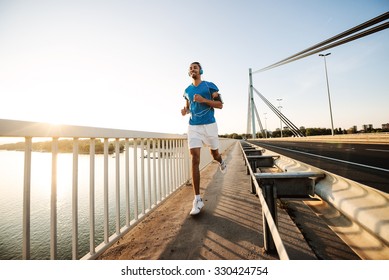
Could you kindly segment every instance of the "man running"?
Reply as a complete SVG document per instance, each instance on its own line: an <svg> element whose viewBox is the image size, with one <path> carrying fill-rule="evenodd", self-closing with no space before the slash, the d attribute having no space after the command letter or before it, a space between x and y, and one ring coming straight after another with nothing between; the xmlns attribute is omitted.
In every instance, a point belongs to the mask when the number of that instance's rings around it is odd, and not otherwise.
<svg viewBox="0 0 389 280"><path fill-rule="evenodd" d="M220 170L225 174L227 166L218 151L219 147L218 127L214 115L214 108L223 109L223 103L218 89L216 85L210 82L202 81L201 77L203 70L199 62L194 62L190 64L188 75L192 78L192 84L187 87L184 94L186 101L185 107L181 111L182 115L190 114L188 133L188 143L192 160L192 184L195 197L193 203L193 207L189 215L197 215L200 211L204 204L200 194L200 173L199 168L201 147L205 145L209 146L213 157L220 165Z"/></svg>

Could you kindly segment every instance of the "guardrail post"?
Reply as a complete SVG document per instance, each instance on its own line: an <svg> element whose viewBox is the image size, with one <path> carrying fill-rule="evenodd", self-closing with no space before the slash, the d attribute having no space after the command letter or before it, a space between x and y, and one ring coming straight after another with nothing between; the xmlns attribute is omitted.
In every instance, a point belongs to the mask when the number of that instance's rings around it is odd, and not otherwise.
<svg viewBox="0 0 389 280"><path fill-rule="evenodd" d="M263 186L262 187L262 192L263 192L266 203L267 204L274 221L275 221L276 225L277 226L278 226L276 209L276 196L273 185L267 184ZM266 218L264 214L263 215L263 224L264 244L264 248L266 252L270 253L274 253L276 250L275 244Z"/></svg>
<svg viewBox="0 0 389 280"><path fill-rule="evenodd" d="M266 204L273 219L276 227L278 227L277 218L277 210L276 199L284 197L293 198L303 198L314 194L315 179L322 178L326 175L320 172L283 172L279 173L275 172L273 173L258 173L254 174L255 177L262 190ZM270 253L275 251L275 244L268 224L264 215L263 214L264 234L264 243L265 251Z"/></svg>
<svg viewBox="0 0 389 280"><path fill-rule="evenodd" d="M251 178L251 194L257 195L256 194L256 189L253 178Z"/></svg>

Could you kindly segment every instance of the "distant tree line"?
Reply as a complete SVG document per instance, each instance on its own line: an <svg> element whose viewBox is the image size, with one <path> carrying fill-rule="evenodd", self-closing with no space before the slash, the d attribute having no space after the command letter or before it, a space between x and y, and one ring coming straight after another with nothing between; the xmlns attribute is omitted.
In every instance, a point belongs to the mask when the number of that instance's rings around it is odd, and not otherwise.
<svg viewBox="0 0 389 280"><path fill-rule="evenodd" d="M364 130L357 131L356 127L352 127L347 130L340 128L334 128L334 135L345 134L366 133L370 133L389 132L389 130L382 129L368 128ZM304 136L311 136L328 135L332 134L331 128L310 128L300 127L300 131L302 132ZM260 131L256 133L256 138L277 138L281 137L281 132L279 128L274 131L265 131L266 135L264 137ZM219 136L225 138L240 139L247 139L252 138L252 134L244 134L232 133L230 134L221 135ZM293 133L288 129L282 129L282 137L293 137Z"/></svg>

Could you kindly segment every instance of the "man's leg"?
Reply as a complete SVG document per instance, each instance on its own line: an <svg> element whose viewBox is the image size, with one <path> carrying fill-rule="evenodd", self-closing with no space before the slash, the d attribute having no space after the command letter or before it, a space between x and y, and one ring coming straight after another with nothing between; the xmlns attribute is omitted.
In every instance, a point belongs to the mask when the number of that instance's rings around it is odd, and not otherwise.
<svg viewBox="0 0 389 280"><path fill-rule="evenodd" d="M211 153L214 159L214 160L218 161L220 165L220 169L222 173L225 173L227 169L227 165L226 165L225 161L223 161L222 157L219 152L218 149L214 149L213 151L211 148Z"/></svg>
<svg viewBox="0 0 389 280"><path fill-rule="evenodd" d="M195 197L193 201L193 206L190 215L197 215L204 206L204 204L200 196L200 173L199 169L200 159L200 154L201 148L191 148L190 151L192 158L192 184Z"/></svg>
<svg viewBox="0 0 389 280"><path fill-rule="evenodd" d="M201 148L191 148L190 151L192 158L192 182L193 190L195 195L199 195L200 193L200 173L199 169L200 159L200 154Z"/></svg>
<svg viewBox="0 0 389 280"><path fill-rule="evenodd" d="M212 155L214 159L215 160L219 162L220 163L222 163L222 158L220 154L219 153L218 149L212 150L212 149L210 150Z"/></svg>

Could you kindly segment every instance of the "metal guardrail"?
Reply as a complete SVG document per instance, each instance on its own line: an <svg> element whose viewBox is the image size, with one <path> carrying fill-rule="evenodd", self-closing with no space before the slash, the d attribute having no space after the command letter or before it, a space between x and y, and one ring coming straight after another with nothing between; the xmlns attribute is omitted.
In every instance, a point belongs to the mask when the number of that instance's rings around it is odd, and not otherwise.
<svg viewBox="0 0 389 280"><path fill-rule="evenodd" d="M389 194L376 190L370 187L345 178L309 165L281 155L279 156L274 164L282 171L295 172L321 172L325 174L325 177L316 183L314 191L316 195L335 209L342 215L346 217L351 221L369 233L370 238L374 238L383 245L377 245L376 250L382 250L382 253L377 252L380 258L384 256L385 258L389 257L387 254L389 245ZM262 149L262 147L257 147L257 149Z"/></svg>
<svg viewBox="0 0 389 280"><path fill-rule="evenodd" d="M321 171L325 173L326 177L318 182L315 188L315 193L322 199L334 207L341 213L352 221L357 223L373 235L388 245L389 245L389 194L383 192L351 180L300 162L292 159L282 156L277 161L277 166L283 170L288 170L288 172L299 171Z"/></svg>
<svg viewBox="0 0 389 280"><path fill-rule="evenodd" d="M279 158L279 155L263 155L265 150L248 143L241 142L241 147L249 174L251 175L252 193L257 194L261 201L263 214L263 224L264 246L265 251L271 253L277 251L278 254L284 250L283 243L279 244L280 241L274 242L279 234L277 228L277 204L276 200L280 198L305 198L314 195L314 190L317 179L325 177L324 172L273 172L261 172L269 168L275 168L275 160ZM287 255L280 256L280 258L289 259ZM266 215L268 210L271 215ZM268 222L268 216L272 219Z"/></svg>
<svg viewBox="0 0 389 280"><path fill-rule="evenodd" d="M57 217L58 153L59 139L69 139L73 140L72 184L72 219L71 223L72 231L72 259L79 259L79 230L80 222L78 218L79 167L79 143L81 139L86 139L90 143L89 154L90 163L89 176L89 222L89 252L80 258L85 259L94 259L132 228L163 201L190 179L190 160L187 145L186 135L157 133L148 132L77 126L60 125L0 119L0 138L5 137L21 137L25 139L24 158L23 223L23 236L22 259L31 259L31 193L32 151L33 140L43 139L52 141L51 148L52 159L51 168L51 186L50 225L46 226L50 228L50 259L57 259L57 238L59 234ZM99 139L103 139L104 151L104 216L104 239L102 243L96 244L95 184L96 170L95 166L96 144ZM108 147L114 144L115 168L115 229L112 235L108 224L109 218L108 191ZM121 184L120 163L119 156L121 143L124 145L125 166L124 171L125 183ZM205 152L201 159L200 167L203 168L212 161L212 156ZM236 140L226 139L221 139L220 153L224 151ZM123 199L120 195L125 188L125 214L121 213L120 203ZM130 205L130 180L134 185L131 195L134 205ZM121 222L121 216L125 215L125 223ZM130 159L129 149L133 149L133 154ZM130 207L133 211L133 219L130 215ZM147 158L143 155L143 151L147 152ZM131 164L134 172L129 172ZM138 149L142 153L138 155Z"/></svg>
<svg viewBox="0 0 389 280"><path fill-rule="evenodd" d="M243 155L248 171L248 173L251 177L253 187L253 191L257 194L259 199L262 206L262 212L265 220L266 218L267 227L270 232L275 246L279 257L282 260L289 260L289 257L287 253L284 245L281 238L276 224L275 219L273 219L272 212L269 207L267 203L264 195L261 188L258 183L255 176L255 172L252 167L247 157L242 145L241 144L241 148ZM256 150L261 154L262 154L262 150Z"/></svg>
<svg viewBox="0 0 389 280"><path fill-rule="evenodd" d="M307 198L314 195L314 190L317 177L322 179L325 175L321 172L280 172L260 173L262 172L254 174L257 181L261 187L267 204L277 225L277 204L276 200L280 198L290 198L294 199L303 198ZM269 227L266 219L264 222L264 238L265 250L270 252L274 250L274 244L272 236L269 231Z"/></svg>

